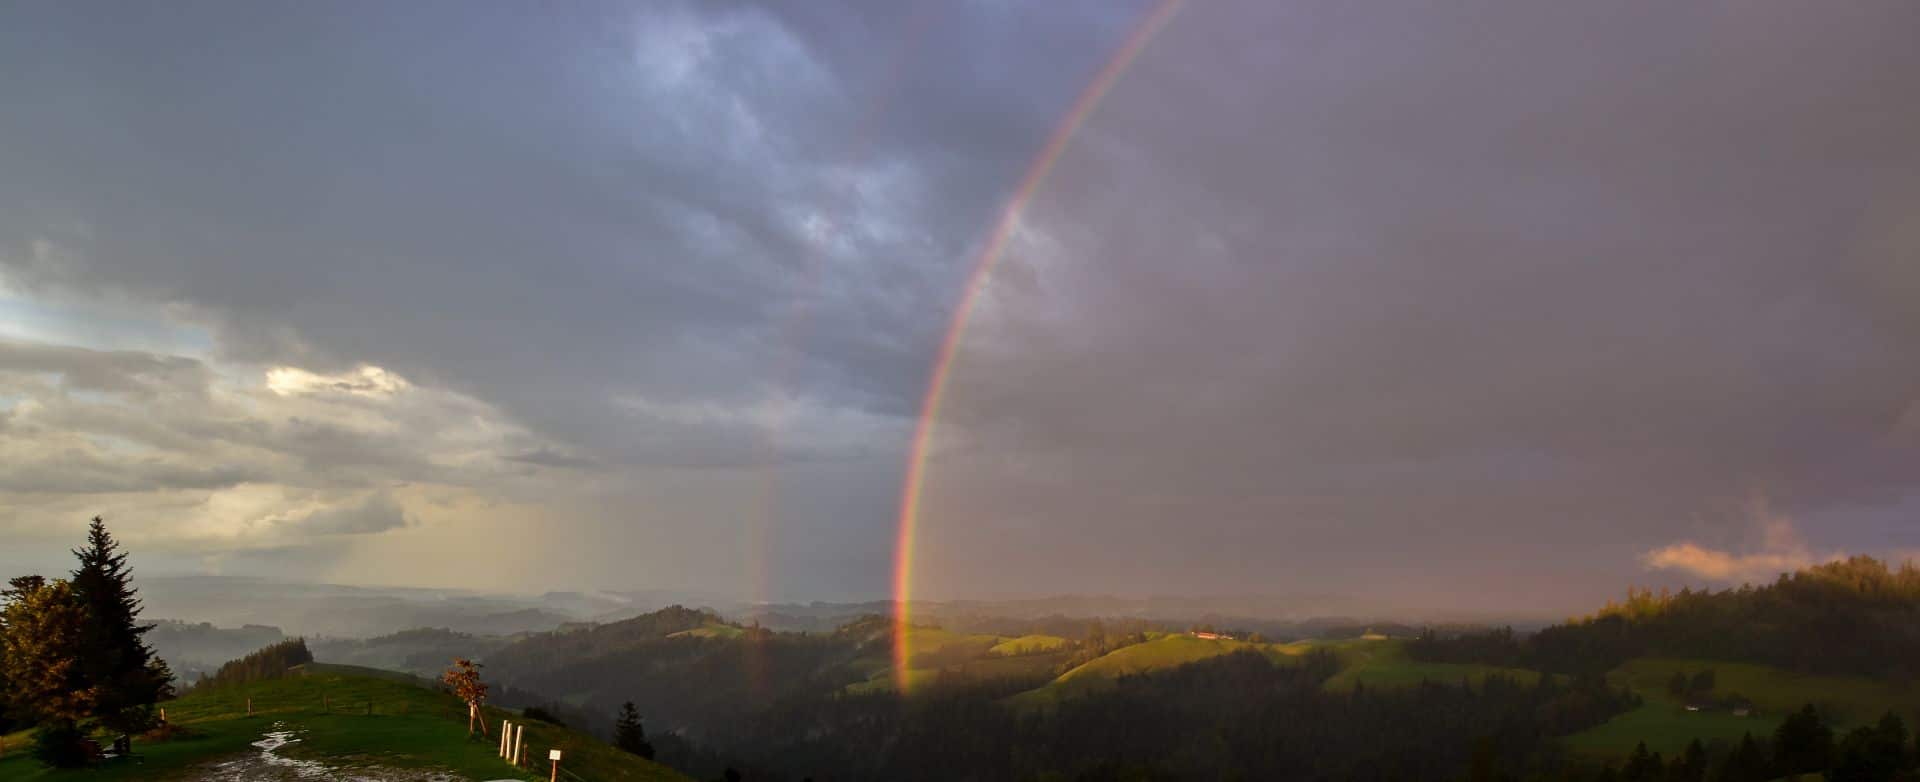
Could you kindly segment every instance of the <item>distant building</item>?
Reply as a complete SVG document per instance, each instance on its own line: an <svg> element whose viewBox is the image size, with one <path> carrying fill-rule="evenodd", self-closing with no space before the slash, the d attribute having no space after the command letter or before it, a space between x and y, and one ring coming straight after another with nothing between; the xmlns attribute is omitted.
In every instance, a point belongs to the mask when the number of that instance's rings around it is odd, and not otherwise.
<svg viewBox="0 0 1920 782"><path fill-rule="evenodd" d="M1192 636L1200 639L1217 640L1233 640L1233 636L1226 634L1201 631L1191 631Z"/></svg>

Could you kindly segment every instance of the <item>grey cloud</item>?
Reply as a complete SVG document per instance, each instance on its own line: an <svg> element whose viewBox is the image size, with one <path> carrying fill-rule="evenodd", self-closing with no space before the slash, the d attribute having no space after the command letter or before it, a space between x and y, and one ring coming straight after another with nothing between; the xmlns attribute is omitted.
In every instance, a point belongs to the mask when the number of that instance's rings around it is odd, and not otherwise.
<svg viewBox="0 0 1920 782"><path fill-rule="evenodd" d="M5 449L13 466L0 470L0 492L48 494L80 494L145 491L165 489L215 489L264 478L264 474L239 465L196 466L152 458L110 458L93 450L76 446L61 450L45 450L29 453Z"/></svg>
<svg viewBox="0 0 1920 782"><path fill-rule="evenodd" d="M221 488L252 482L355 489L398 479L462 484L486 484L511 452L538 445L538 439L514 430L498 413L477 402L434 389L411 388L389 397L367 400L354 395L285 397L257 386L224 381L197 359L122 351L108 352L56 345L0 341L0 396L12 398L0 415L0 491L82 493ZM476 443L466 429L482 433Z"/></svg>
<svg viewBox="0 0 1920 782"><path fill-rule="evenodd" d="M1537 604L1580 605L1638 571L1640 553L1686 539L1706 550L1745 550L1751 525L1710 509L1764 490L1820 549L1920 545L1919 531L1883 519L1914 496L1911 417L1920 392L1920 167L1911 8L1863 4L1812 11L1791 6L1188 3L1097 107L1032 203L961 348L925 504L928 588L1214 591L1329 585L1501 602L1506 584L1548 578ZM900 466L934 354L983 235L1063 114L1136 23L1145 4L738 3L570 6L564 14L488 5L218 5L160 11L63 4L9 12L21 23L0 26L0 93L27 110L0 119L0 284L37 296L136 301L210 331L207 361L0 346L0 365L39 408L6 413L9 437L107 434L330 492L365 491L393 480L504 487L547 499L558 545L605 538L698 551L657 571L690 579L734 561L749 534L793 542L782 584L884 589ZM237 367L288 365L332 378L365 362L423 388L414 407L336 395L273 399L265 417L194 399ZM861 551L863 573L793 574ZM153 401L108 405L92 392Z"/></svg>
<svg viewBox="0 0 1920 782"><path fill-rule="evenodd" d="M198 391L210 380L205 366L190 358L129 351L68 350L55 346L0 339L0 372L55 376L62 387L69 390L123 393L147 397L163 392Z"/></svg>
<svg viewBox="0 0 1920 782"><path fill-rule="evenodd" d="M51 236L49 225L84 224L59 263L12 267L24 285L167 301L210 326L226 356L332 370L365 361L485 399L595 461L658 461L636 439L690 451L715 449L727 436L609 427L608 391L749 406L778 395L806 395L821 406L910 416L975 237L1066 101L1097 65L1127 14L1087 24L1084 6L1018 18L987 8L879 5L853 9L664 4L643 8L579 6L568 14L524 14L507 8L221 7L102 24L86 7L43 8L32 26L73 37L58 70L37 67L41 39L18 40L3 89L43 109L0 124L18 186L1 190L0 246L26 247ZM869 52L836 30L852 21L892 43ZM984 41L993 41L992 69L953 69ZM755 460L749 448L692 460L723 465ZM461 18L461 35L443 35L446 15ZM205 29L247 30L206 39Z"/></svg>
<svg viewBox="0 0 1920 782"><path fill-rule="evenodd" d="M297 529L301 534L322 535L360 535L377 533L406 526L407 522L403 510L390 494L376 491L358 504L330 507L309 515L297 521Z"/></svg>
<svg viewBox="0 0 1920 782"><path fill-rule="evenodd" d="M1345 5L1191 5L1135 66L1062 161L1024 220L1033 240L1017 243L962 354L949 404L955 434L935 512L966 565L1023 558L958 532L983 515L1061 523L1066 538L1096 527L1120 542L1089 556L1117 569L1152 549L1156 564L1133 571L1144 588L1177 589L1197 578L1303 584L1350 579L1356 559L1378 561L1399 589L1413 582L1471 600L1527 578L1541 542L1628 564L1639 551L1702 533L1735 545L1754 530L1703 511L1759 487L1793 510L1819 545L1877 552L1910 543L1920 527L1892 539L1839 519L1853 505L1894 505L1915 492L1911 444L1888 437L1920 389L1920 296L1873 280L1911 259L1913 248L1884 240L1920 196L1920 105L1893 74L1920 71L1920 59L1893 31L1916 23L1909 9L1857 7L1810 27L1782 9L1717 11L1650 6L1393 9ZM1564 605L1621 580L1558 579ZM1448 562L1501 561L1491 573L1464 573ZM1266 552L1251 559L1221 557L1226 544Z"/></svg>

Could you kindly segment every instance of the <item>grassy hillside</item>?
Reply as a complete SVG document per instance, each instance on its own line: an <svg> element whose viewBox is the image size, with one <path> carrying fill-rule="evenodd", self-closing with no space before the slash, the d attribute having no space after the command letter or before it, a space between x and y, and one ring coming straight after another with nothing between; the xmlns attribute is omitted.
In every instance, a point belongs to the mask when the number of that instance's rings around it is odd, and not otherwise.
<svg viewBox="0 0 1920 782"><path fill-rule="evenodd" d="M959 633L932 626L916 626L908 629L908 640L912 655L906 676L909 690L933 681L944 671L977 677L1007 675L1047 670L1060 661L1057 656L1036 656L1009 662L992 658L992 651L1009 640L997 635ZM890 692L895 686L891 659L883 651L889 647L883 645L881 654L872 655L850 664L850 668L866 675L867 679L847 686L846 691L852 693Z"/></svg>
<svg viewBox="0 0 1920 782"><path fill-rule="evenodd" d="M699 627L668 634L668 638L688 637L734 639L742 637L745 632L743 628L735 625L716 622L712 622Z"/></svg>
<svg viewBox="0 0 1920 782"><path fill-rule="evenodd" d="M1316 649L1333 653L1341 665L1340 672L1324 684L1329 691L1350 691L1358 684L1371 688L1395 688L1415 685L1424 680L1455 684L1463 680L1478 682L1493 674L1506 675L1527 682L1538 681L1538 671L1482 665L1419 662L1409 658L1403 641L1376 636L1341 640L1310 640L1279 644L1260 644L1235 640L1204 639L1182 634L1160 634L1143 643L1123 647L1066 672L1046 686L1014 697L1009 703L1022 708L1045 707L1065 698L1109 688L1118 677L1171 668L1242 650L1257 650L1277 664L1290 664Z"/></svg>
<svg viewBox="0 0 1920 782"><path fill-rule="evenodd" d="M912 668L934 668L946 661L956 662L981 656L1007 639L997 635L959 633L936 627L915 627L907 631L908 648L912 651Z"/></svg>
<svg viewBox="0 0 1920 782"><path fill-rule="evenodd" d="M1464 680L1477 683L1493 675L1503 675L1528 683L1537 682L1541 674L1536 671L1487 665L1428 662L1414 660L1408 654L1403 642L1374 636L1322 645L1335 651L1342 663L1341 671L1326 682L1325 687L1331 691L1352 691L1356 685L1363 685L1369 689L1407 687L1426 681L1456 684Z"/></svg>
<svg viewBox="0 0 1920 782"><path fill-rule="evenodd" d="M313 665L287 678L191 694L165 705L170 723L185 730L184 735L165 741L136 741L135 750L145 760L74 772L51 772L24 755L24 736L10 737L7 756L0 759L0 778L11 782L197 779L196 769L226 758L258 755L252 744L270 730L297 730L300 740L277 751L281 757L320 763L339 772L368 767L444 770L472 780L545 779L546 774L520 773L495 757L494 739L467 737L464 705L406 675L346 666ZM527 747L543 760L550 747L564 750L565 768L587 779L629 782L687 779L673 770L614 749L585 734L530 720L526 732ZM497 732L500 720L512 713L488 708L490 727ZM247 698L252 697L253 716L247 714Z"/></svg>
<svg viewBox="0 0 1920 782"><path fill-rule="evenodd" d="M498 636L477 636L445 629L421 628L367 639L309 639L307 643L317 662L366 666L382 669L413 672L428 675L444 669L448 661L456 657L468 657L484 661L495 651L511 643L511 639Z"/></svg>
<svg viewBox="0 0 1920 782"><path fill-rule="evenodd" d="M1816 675L1797 673L1770 666L1719 661L1661 658L1633 659L1608 674L1609 683L1630 687L1644 699L1644 704L1601 725L1568 738L1568 746L1585 753L1614 756L1628 754L1640 740L1646 741L1649 748L1669 754L1684 747L1694 737L1708 743L1715 738L1736 741L1747 731L1760 738L1770 735L1787 713L1811 702L1842 730L1873 721L1890 710L1911 721L1920 711L1920 686L1901 686L1865 677ZM1715 672L1714 697L1743 696L1757 707L1749 716L1740 717L1727 710L1712 708L1689 712L1665 687L1675 672L1690 674L1704 670Z"/></svg>
<svg viewBox="0 0 1920 782"><path fill-rule="evenodd" d="M1068 639L1052 635L1031 634L1003 640L988 649L990 654L1008 656L1058 651L1066 649L1071 645Z"/></svg>
<svg viewBox="0 0 1920 782"><path fill-rule="evenodd" d="M1295 653L1282 647L1234 640L1204 639L1182 634L1166 634L1144 642L1123 647L1069 670L1045 686L1013 697L1009 702L1018 708L1044 708L1066 698L1108 688L1121 676L1169 668L1245 649L1255 649L1279 659ZM1304 647L1297 653L1304 654Z"/></svg>

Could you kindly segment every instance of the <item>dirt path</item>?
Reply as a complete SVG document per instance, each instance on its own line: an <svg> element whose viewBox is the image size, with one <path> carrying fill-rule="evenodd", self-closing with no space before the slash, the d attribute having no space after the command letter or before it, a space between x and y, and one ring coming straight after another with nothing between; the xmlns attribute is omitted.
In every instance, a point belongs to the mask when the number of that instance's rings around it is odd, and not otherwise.
<svg viewBox="0 0 1920 782"><path fill-rule="evenodd" d="M320 761L291 758L278 753L283 747L300 742L299 732L277 721L261 740L252 743L257 751L206 766L188 778L198 782L468 782L463 778L443 772L412 769L399 769L370 765L336 767Z"/></svg>

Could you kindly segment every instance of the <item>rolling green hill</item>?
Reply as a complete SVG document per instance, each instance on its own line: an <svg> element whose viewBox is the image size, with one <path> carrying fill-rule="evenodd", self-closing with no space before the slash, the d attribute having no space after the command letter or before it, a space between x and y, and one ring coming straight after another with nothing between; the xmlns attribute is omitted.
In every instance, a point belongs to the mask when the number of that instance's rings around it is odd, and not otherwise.
<svg viewBox="0 0 1920 782"><path fill-rule="evenodd" d="M1297 652L1281 646L1251 643L1237 640L1203 639L1183 634L1166 634L1144 642L1122 647L1063 673L1046 686L1014 696L1008 702L1018 708L1044 708L1066 698L1108 688L1121 676L1174 667L1245 649L1259 650L1278 660L1306 652L1302 645Z"/></svg>
<svg viewBox="0 0 1920 782"><path fill-rule="evenodd" d="M166 741L135 740L135 750L143 762L123 762L82 771L58 772L47 769L25 755L25 735L9 736L7 756L0 758L0 778L15 782L43 780L90 782L113 780L195 780L214 762L260 762L263 752L253 745L269 732L286 731L297 740L273 751L275 764L323 774L349 773L374 779L393 770L438 770L474 780L545 779L547 773L518 772L496 757L493 738L467 738L465 708L457 699L405 674L346 666L310 665L285 678L196 692L165 704L169 722L183 733ZM547 749L561 748L566 769L587 779L630 782L687 780L680 773L613 748L585 734L537 721L526 721L526 747L544 762ZM490 729L497 732L501 719L516 717L509 711L487 708Z"/></svg>
<svg viewBox="0 0 1920 782"><path fill-rule="evenodd" d="M1414 660L1408 655L1404 642L1376 637L1319 644L1334 651L1342 663L1341 671L1324 684L1329 691L1352 691L1357 684L1369 688L1391 688L1411 686L1427 681L1455 684L1464 680L1477 683L1492 675L1503 675L1528 683L1537 682L1541 674L1537 671L1488 665L1429 662Z"/></svg>
<svg viewBox="0 0 1920 782"><path fill-rule="evenodd" d="M671 638L689 637L704 638L737 639L745 635L745 630L739 626L718 622L711 622L702 626L686 630L670 633L664 637Z"/></svg>
<svg viewBox="0 0 1920 782"><path fill-rule="evenodd" d="M1290 664L1316 649L1333 653L1340 665L1340 672L1325 682L1327 691L1350 692L1356 685L1388 689L1415 685L1424 680L1455 684L1463 680L1478 682L1491 675L1507 675L1524 682L1538 681L1539 672L1486 665L1420 662L1409 658L1403 641L1376 636L1337 640L1310 640L1279 644L1258 644L1239 640L1204 639L1182 634L1160 634L1145 642L1123 647L1066 672L1044 687L1014 696L1009 702L1019 708L1045 707L1065 698L1109 688L1118 677L1167 669L1242 650L1258 651L1277 664Z"/></svg>
<svg viewBox="0 0 1920 782"><path fill-rule="evenodd" d="M1737 741L1747 731L1762 739L1773 732L1785 715L1811 702L1841 729L1873 722L1889 710L1909 720L1920 711L1920 686L1894 684L1865 677L1804 674L1764 665L1697 659L1637 658L1608 673L1609 683L1632 688L1644 701L1643 705L1592 729L1567 737L1568 747L1587 754L1624 757L1643 739L1651 750L1669 753L1682 749L1691 739ZM1694 712L1665 688L1676 671L1689 674L1712 669L1715 677L1714 699L1740 695L1755 706L1748 716L1738 716L1728 709L1708 707Z"/></svg>
<svg viewBox="0 0 1920 782"><path fill-rule="evenodd" d="M1008 656L1058 651L1068 648L1071 644L1067 639L1058 636L1038 634L1031 634L1003 640L993 646L988 650L990 654Z"/></svg>
<svg viewBox="0 0 1920 782"><path fill-rule="evenodd" d="M908 643L912 653L906 678L909 689L932 682L944 671L973 676L996 676L1047 670L1059 661L1058 655L1038 656L1011 661L991 658L994 650L1010 640L998 635L959 633L933 626L915 626L908 629ZM869 693L891 691L895 686L891 660L884 652L891 647L884 644L877 647L883 653L868 656L851 664L851 668L867 675L866 679L849 685L845 691L852 693Z"/></svg>

